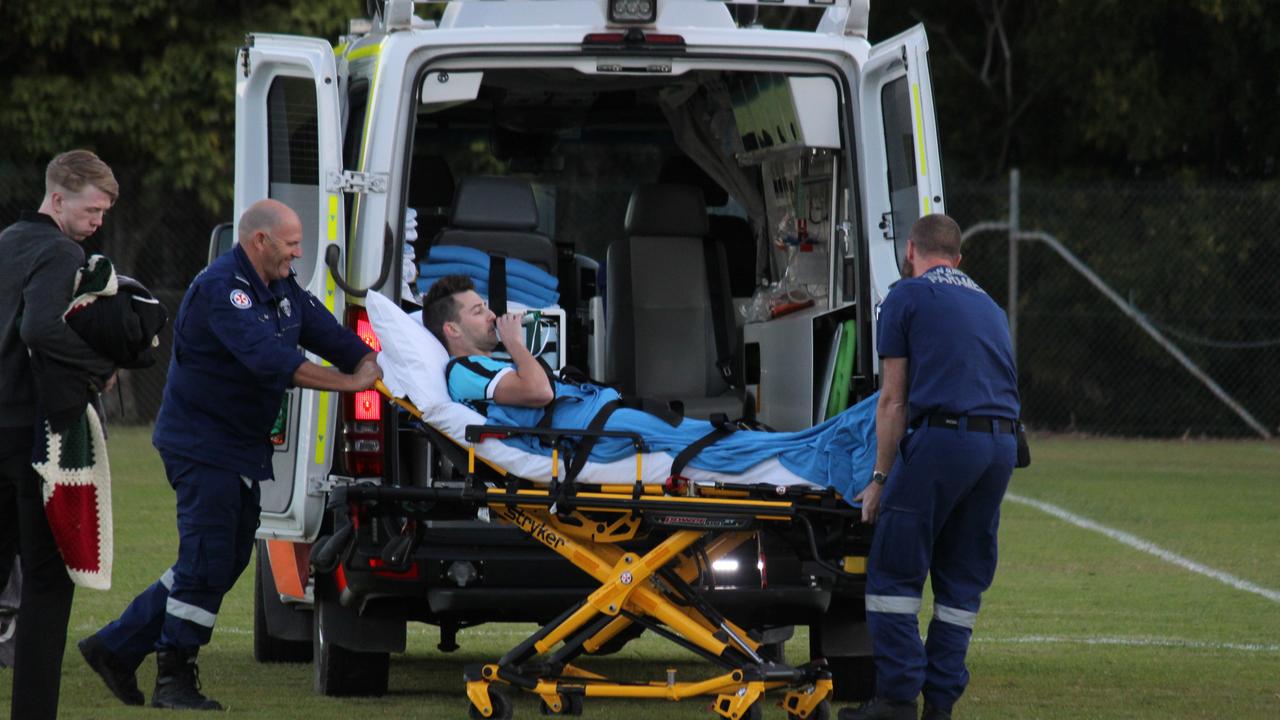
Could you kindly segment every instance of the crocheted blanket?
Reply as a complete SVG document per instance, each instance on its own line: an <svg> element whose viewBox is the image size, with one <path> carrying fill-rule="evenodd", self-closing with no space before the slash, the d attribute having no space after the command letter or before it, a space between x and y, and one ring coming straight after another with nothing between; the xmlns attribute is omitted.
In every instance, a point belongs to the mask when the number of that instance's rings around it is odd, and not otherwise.
<svg viewBox="0 0 1280 720"><path fill-rule="evenodd" d="M44 506L51 530L72 580L79 586L105 590L111 587L113 544L110 471L103 425L95 408L90 403L81 417L62 432L54 432L47 419L38 425L33 456L33 467L41 477ZM65 316L88 306L98 298L116 294L118 285L116 275L109 259L95 254L77 274L74 298Z"/></svg>

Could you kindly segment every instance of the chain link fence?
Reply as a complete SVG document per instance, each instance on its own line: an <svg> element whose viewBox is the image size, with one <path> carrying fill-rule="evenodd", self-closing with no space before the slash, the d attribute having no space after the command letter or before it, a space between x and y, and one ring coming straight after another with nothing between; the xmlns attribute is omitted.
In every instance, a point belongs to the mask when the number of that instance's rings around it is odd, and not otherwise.
<svg viewBox="0 0 1280 720"><path fill-rule="evenodd" d="M1280 247L1280 189L1272 185L1210 185L1133 183L1084 185L1023 180L1019 197L1021 229L1043 231L1055 236L1185 353L1187 357L1272 433L1280 431L1280 287L1273 269ZM1247 437L1256 434L1247 423L1082 276L1042 243L1019 243L1018 358L1025 419L1033 430L1133 436ZM142 281L174 315L189 283L206 263L210 229L223 218L202 208L192 195L159 196L136 189L135 173L116 168L123 196L85 249L108 254L120 272ZM122 372L118 388L106 401L109 419L119 423L150 423L160 404L172 337L171 325L162 335L155 368ZM1002 305L1008 301L1008 235L982 232L967 240L963 267ZM948 208L964 228L1009 218L1008 183L970 184L948 184ZM22 208L35 208L43 192L41 171L0 171L0 228L14 221Z"/></svg>
<svg viewBox="0 0 1280 720"><path fill-rule="evenodd" d="M1280 245L1280 189L1273 185L1149 183L1080 184L1023 181L1018 196L1021 230L1047 232L1066 246L1265 429L1280 433L1280 289L1271 267ZM1024 240L1019 243L1017 355L1025 421L1038 430L1134 436L1190 437L1245 437L1258 435L1247 421L1046 244ZM1008 302L1009 241L1007 233L974 234L965 245L963 266L1004 307ZM1005 221L1009 216L1009 184L952 184L948 186L948 209L965 229L983 221Z"/></svg>

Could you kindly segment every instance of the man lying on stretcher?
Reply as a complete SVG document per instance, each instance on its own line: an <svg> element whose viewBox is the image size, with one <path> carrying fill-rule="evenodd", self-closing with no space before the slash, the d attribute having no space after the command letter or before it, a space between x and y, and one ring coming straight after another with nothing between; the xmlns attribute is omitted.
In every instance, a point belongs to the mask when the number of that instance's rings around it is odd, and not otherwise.
<svg viewBox="0 0 1280 720"><path fill-rule="evenodd" d="M875 457L875 395L821 424L805 431L780 433L745 430L682 417L660 403L621 398L617 390L588 382L580 383L551 378L545 367L519 342L506 345L511 361L491 357L501 337L522 337L521 315L494 316L467 276L457 275L437 279L424 298L423 325L441 341L452 358L445 370L449 396L486 416L488 425L620 430L640 433L651 452L664 452L676 458L692 446L688 465L721 473L741 473L761 462L776 458L787 470L818 485L834 488L851 502L868 482ZM634 452L630 439L602 437L589 448L591 462L610 462L630 457ZM550 450L533 437L514 437L504 441L528 452L550 456Z"/></svg>

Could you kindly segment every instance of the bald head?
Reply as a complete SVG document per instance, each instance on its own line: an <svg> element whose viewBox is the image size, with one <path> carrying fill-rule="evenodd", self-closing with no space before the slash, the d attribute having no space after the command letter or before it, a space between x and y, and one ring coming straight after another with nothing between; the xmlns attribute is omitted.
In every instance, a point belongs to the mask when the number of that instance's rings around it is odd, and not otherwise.
<svg viewBox="0 0 1280 720"><path fill-rule="evenodd" d="M292 261L302 257L302 230L300 218L291 208L281 202L271 199L265 199L254 203L243 213L239 221L238 242L265 283L286 278L290 275Z"/></svg>
<svg viewBox="0 0 1280 720"><path fill-rule="evenodd" d="M300 221L296 213L286 205L274 199L263 199L252 204L242 215L239 223L238 240L243 244L257 232L265 232L270 233L286 223L292 223L300 226Z"/></svg>

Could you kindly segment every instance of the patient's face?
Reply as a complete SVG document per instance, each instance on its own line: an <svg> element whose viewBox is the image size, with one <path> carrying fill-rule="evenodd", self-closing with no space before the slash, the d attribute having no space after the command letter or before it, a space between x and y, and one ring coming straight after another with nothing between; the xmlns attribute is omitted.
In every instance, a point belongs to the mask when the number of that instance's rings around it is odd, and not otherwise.
<svg viewBox="0 0 1280 720"><path fill-rule="evenodd" d="M487 353L492 351L498 343L495 327L496 316L488 308L483 298L474 291L466 291L455 296L455 301L459 307L459 319L457 323L461 334L458 345L465 352L475 350Z"/></svg>

